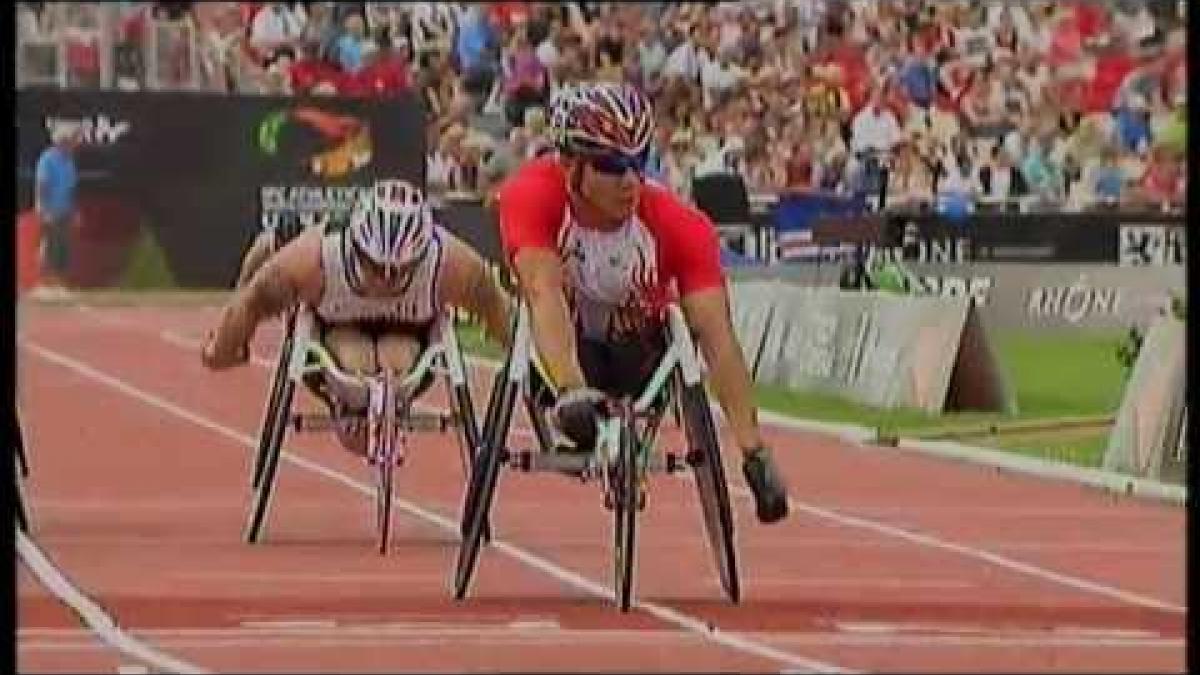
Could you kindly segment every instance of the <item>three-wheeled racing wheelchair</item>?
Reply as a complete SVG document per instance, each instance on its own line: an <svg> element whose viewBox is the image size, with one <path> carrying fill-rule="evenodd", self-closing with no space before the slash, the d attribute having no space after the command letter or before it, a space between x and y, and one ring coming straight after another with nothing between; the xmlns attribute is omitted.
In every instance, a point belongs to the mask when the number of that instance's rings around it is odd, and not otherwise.
<svg viewBox="0 0 1200 675"><path fill-rule="evenodd" d="M638 514L646 507L646 480L649 473L673 473L690 469L695 478L704 526L720 580L728 599L736 604L740 597L733 518L716 429L703 383L701 362L680 308L670 304L663 335L664 353L638 397L611 396L592 453L566 452L557 447L549 426L540 377L535 366L530 318L524 302L518 306L511 346L502 367L496 374L480 435L482 441L464 500L461 540L454 576L454 598L462 600L468 591L487 532L501 466L524 472L556 472L598 482L605 508L613 510L613 549L615 600L623 612L632 608ZM664 452L656 448L661 421L673 404L684 428L687 448L684 453ZM507 444L516 399L522 398L539 447L534 450L520 450Z"/></svg>
<svg viewBox="0 0 1200 675"><path fill-rule="evenodd" d="M365 423L367 431L366 460L374 472L376 496L375 502L380 554L387 551L391 530L395 468L403 463L408 447L408 431L444 432L456 426L464 475L468 475L480 440L463 358L451 314L445 311L435 320L424 346L409 372L400 376L385 369L373 376L359 376L342 370L320 340L320 321L308 308L296 306L284 316L284 336L272 378L253 469L251 512L245 534L247 541L255 544L261 539L276 480L284 439L289 428L298 431L331 431L339 421L328 414L293 412L292 407L297 382L305 385L313 394L329 403L331 398L349 409L366 412L343 415L341 422ZM444 376L450 403L450 410L417 411L417 401L440 374Z"/></svg>

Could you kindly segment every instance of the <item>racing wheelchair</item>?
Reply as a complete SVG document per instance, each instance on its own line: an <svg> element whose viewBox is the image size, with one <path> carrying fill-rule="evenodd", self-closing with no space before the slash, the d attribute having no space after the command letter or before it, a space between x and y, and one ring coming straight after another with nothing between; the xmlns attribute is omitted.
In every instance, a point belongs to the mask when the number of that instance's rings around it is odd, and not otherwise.
<svg viewBox="0 0 1200 675"><path fill-rule="evenodd" d="M327 413L292 412L296 383L302 383L319 398L329 402L331 394L350 409L367 411L362 414L347 413L342 419L367 425L367 461L374 475L376 521L380 554L388 550L392 522L395 470L406 458L408 432L425 431L445 432L456 426L464 474L469 476L479 442L478 429L462 356L451 314L445 311L435 322L427 343L407 375L396 375L385 369L378 376L362 377L342 371L320 340L319 320L306 308L294 307L284 316L284 336L273 375L254 461L252 483L253 499L245 536L248 543L257 543L261 539L274 488L284 439L289 428L298 432L334 430L338 421ZM444 375L452 409L418 413L415 401L430 387L438 374Z"/></svg>
<svg viewBox="0 0 1200 675"><path fill-rule="evenodd" d="M486 535L501 465L523 472L554 472L598 483L604 507L613 511L613 569L614 599L622 612L632 608L638 515L646 506L646 480L650 473L672 474L690 469L695 478L705 531L722 587L731 602L739 603L740 595L733 518L716 429L705 392L699 358L680 308L671 304L665 329L666 350L639 397L610 397L592 453L582 454L562 450L554 444L544 406L538 401L530 319L527 307L522 301L517 310L512 346L494 381L481 432L482 442L464 500L461 540L454 573L454 597L461 601L468 591ZM661 421L673 404L685 430L687 450L682 453L654 451ZM522 397L539 449L522 451L507 444L516 398Z"/></svg>

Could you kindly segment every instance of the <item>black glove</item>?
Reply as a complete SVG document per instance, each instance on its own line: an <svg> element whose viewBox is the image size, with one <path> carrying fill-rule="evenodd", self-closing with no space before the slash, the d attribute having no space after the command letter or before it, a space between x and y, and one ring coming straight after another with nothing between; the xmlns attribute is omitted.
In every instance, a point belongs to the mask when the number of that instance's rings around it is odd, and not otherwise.
<svg viewBox="0 0 1200 675"><path fill-rule="evenodd" d="M561 432L574 443L578 452L591 452L594 448L598 431L598 418L606 412L607 397L599 391L585 386L565 392L559 396L552 409L552 419Z"/></svg>

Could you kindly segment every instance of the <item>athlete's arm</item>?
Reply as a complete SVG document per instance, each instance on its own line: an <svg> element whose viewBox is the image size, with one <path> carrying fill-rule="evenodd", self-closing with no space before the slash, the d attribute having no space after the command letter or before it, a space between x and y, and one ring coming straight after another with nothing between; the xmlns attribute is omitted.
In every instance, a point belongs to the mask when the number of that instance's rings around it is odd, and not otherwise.
<svg viewBox="0 0 1200 675"><path fill-rule="evenodd" d="M443 230L446 260L441 284L443 300L454 306L463 308L481 320L487 337L504 346L508 346L511 339L511 318L512 304L508 294L501 286L480 255L468 245L447 231Z"/></svg>
<svg viewBox="0 0 1200 675"><path fill-rule="evenodd" d="M753 396L753 384L743 353L733 329L726 289L721 285L687 294L682 298L681 305L708 367L710 384L731 427L738 446L744 451L760 447L762 443Z"/></svg>
<svg viewBox="0 0 1200 675"><path fill-rule="evenodd" d="M560 390L570 390L584 387L586 383L578 358L575 332L565 293L564 273L557 249L557 234L567 205L566 188L560 177L537 173L539 165L536 159L532 166L533 174L527 166L502 187L498 194L498 210L503 246L517 280L519 292L528 306L535 349L553 388Z"/></svg>
<svg viewBox="0 0 1200 675"><path fill-rule="evenodd" d="M753 396L753 382L733 327L727 291L720 263L720 251L716 229L708 218L694 209L680 204L672 198L662 202L661 218L678 226L665 231L666 244L671 255L681 298L681 307L709 370L709 382L732 429L735 440L743 452L759 448L762 443Z"/></svg>
<svg viewBox="0 0 1200 675"><path fill-rule="evenodd" d="M202 354L202 361L209 368L220 369L238 365L248 360L250 343L258 326L263 320L280 313L302 300L313 303L319 299L321 285L320 268L320 234L315 231L291 242L258 269L247 284L237 290L222 312L217 328L210 333Z"/></svg>
<svg viewBox="0 0 1200 675"><path fill-rule="evenodd" d="M584 387L586 383L578 358L575 332L564 290L563 269L557 253L549 249L529 247L519 250L514 259L514 266L520 290L528 305L534 342L538 356L554 389L562 391Z"/></svg>
<svg viewBox="0 0 1200 675"><path fill-rule="evenodd" d="M257 271L274 251L274 235L268 231L262 231L257 236L244 256L235 287L240 288L246 285Z"/></svg>

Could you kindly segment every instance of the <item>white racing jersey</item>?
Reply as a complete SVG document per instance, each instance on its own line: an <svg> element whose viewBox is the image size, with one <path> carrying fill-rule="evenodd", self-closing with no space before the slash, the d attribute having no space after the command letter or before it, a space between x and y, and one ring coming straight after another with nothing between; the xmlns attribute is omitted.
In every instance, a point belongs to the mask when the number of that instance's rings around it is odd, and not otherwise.
<svg viewBox="0 0 1200 675"><path fill-rule="evenodd" d="M354 289L358 284L359 267L353 260L354 252L348 229L323 235L321 250L321 263L324 280L321 300L315 309L316 315L324 322L334 324L362 321L384 320L402 324L421 325L430 323L439 315L440 307L437 298L437 285L440 277L443 257L442 228L436 225L429 248L424 258L411 272L396 295L384 297L365 297Z"/></svg>
<svg viewBox="0 0 1200 675"><path fill-rule="evenodd" d="M577 226L568 207L564 215L564 223L559 233L558 248L568 283L568 295L576 316L577 326L584 337L600 340L609 340L635 332L650 319L650 308L642 305L658 285L656 242L646 227L635 215L614 231L602 231Z"/></svg>

